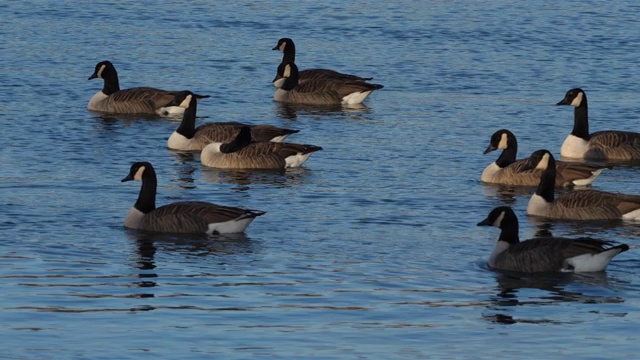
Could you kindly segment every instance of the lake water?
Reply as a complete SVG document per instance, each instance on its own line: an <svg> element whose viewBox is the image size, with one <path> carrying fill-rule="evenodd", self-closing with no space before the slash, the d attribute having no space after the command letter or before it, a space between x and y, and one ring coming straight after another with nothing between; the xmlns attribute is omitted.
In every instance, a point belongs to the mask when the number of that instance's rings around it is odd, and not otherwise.
<svg viewBox="0 0 640 360"><path fill-rule="evenodd" d="M480 173L498 154L482 155L494 130L507 127L518 136L521 158L542 147L557 153L573 122L572 108L554 106L571 87L584 87L590 99L591 131L610 129L640 131L639 5L634 1L599 2L593 1L540 2L484 1L307 2L303 1L224 2L194 1L138 2L10 1L3 3L0 48L0 119L2 126L0 224L0 357L7 359L272 358L343 359L635 358L640 350L640 224L537 222L524 216L531 189L507 189L480 183ZM190 90L213 96L198 105L200 121L240 121L300 129L288 140L322 146L300 169L283 172L239 172L202 169L198 155L168 152L165 141L177 125L176 120L101 116L86 111L87 102L102 86L101 80L86 80L100 60L111 60L119 72L121 87L144 86ZM494 206L511 204L520 218L522 239L550 230L555 235L587 235L627 243L633 248L614 259L606 273L555 277L509 277L485 268L500 230L475 226ZM138 196L139 182L120 183L134 161L152 161L159 176L158 204L181 200L201 200L268 211L241 235L220 237L149 235L123 229L123 218ZM325 67L372 77L386 88L371 94L364 109L323 110L282 106L273 102L272 79L282 54L271 50L281 36L296 40L300 68ZM623 166L601 174L593 188L639 194L640 166Z"/></svg>

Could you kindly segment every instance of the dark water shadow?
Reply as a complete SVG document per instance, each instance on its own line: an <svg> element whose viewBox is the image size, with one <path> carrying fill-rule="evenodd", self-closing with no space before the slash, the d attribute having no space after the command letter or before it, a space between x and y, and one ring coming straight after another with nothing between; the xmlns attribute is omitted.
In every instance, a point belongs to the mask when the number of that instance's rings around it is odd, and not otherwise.
<svg viewBox="0 0 640 360"><path fill-rule="evenodd" d="M245 170L239 169L219 169L203 167L202 172L203 180L210 183L223 184L233 184L240 185L239 190L248 190L250 185L271 185L277 188L285 188L297 186L305 182L304 179L311 175L312 171L303 167L299 168L268 170L257 170L249 169Z"/></svg>
<svg viewBox="0 0 640 360"><path fill-rule="evenodd" d="M532 195L535 191L536 187L518 186L513 186L500 184L496 184L486 183L482 182L484 196L490 198L494 198L500 202L509 205L513 205L517 201L517 197L528 197Z"/></svg>
<svg viewBox="0 0 640 360"><path fill-rule="evenodd" d="M583 304L610 304L623 303L625 299L618 296L612 296L607 289L613 287L606 272L582 273L562 273L526 274L501 271L496 271L497 293L489 297L487 306L482 316L486 321L497 324L510 325L518 323L541 324L566 324L568 320L554 318L553 312L535 311L529 310L571 302ZM578 289L590 289L594 290L591 295L579 290L568 290L569 286ZM581 322L579 318L574 322ZM600 291L602 295L597 294Z"/></svg>
<svg viewBox="0 0 640 360"><path fill-rule="evenodd" d="M314 116L340 116L351 117L360 116L372 113L371 109L367 106L363 104L343 105L315 105L293 104L274 102L275 106L275 112L278 117L288 120L297 120L299 115Z"/></svg>
<svg viewBox="0 0 640 360"><path fill-rule="evenodd" d="M160 285L161 277L156 270L165 267L157 258L168 254L172 257L170 266L175 266L176 262L186 261L195 263L200 262L202 258L207 258L207 261L225 262L225 257L236 255L248 254L257 252L256 245L245 233L216 235L182 234L167 234L125 229L126 235L134 247L132 258L132 267L138 269L135 280L130 287L140 289L137 293L129 296L135 298L155 298L154 288ZM135 311L148 311L156 309L149 305L143 305L130 310Z"/></svg>

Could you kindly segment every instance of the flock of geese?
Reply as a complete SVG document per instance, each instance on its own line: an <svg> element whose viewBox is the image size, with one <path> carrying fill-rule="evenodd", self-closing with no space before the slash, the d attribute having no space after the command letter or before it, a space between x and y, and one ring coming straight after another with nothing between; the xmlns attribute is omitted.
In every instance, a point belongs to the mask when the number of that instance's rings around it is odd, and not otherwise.
<svg viewBox="0 0 640 360"><path fill-rule="evenodd" d="M519 186L537 186L535 193L531 196L526 211L528 215L561 220L605 220L640 221L640 196L586 189L565 192L557 197L555 193L555 187L589 186L608 167L590 164L586 162L567 162L557 161L549 150L543 149L535 151L527 158L517 160L517 141L515 135L507 129L501 129L493 134L485 153L497 150L503 150L497 160L485 168L481 176L482 182ZM498 242L488 261L489 266L496 269L523 272L580 272L603 271L614 256L629 249L627 244L615 245L611 242L588 238L571 239L558 237L540 237L520 242L518 232L518 219L511 208L503 206L492 210L486 219L480 222L477 226L495 226L501 229ZM587 96L582 89L576 88L568 91L565 96L557 105L569 105L574 107L574 128L561 146L561 156L580 161L598 161L603 162L640 160L640 133L617 131L601 131L589 134Z"/></svg>
<svg viewBox="0 0 640 360"><path fill-rule="evenodd" d="M288 136L299 131L268 125L251 125L235 122L207 123L196 127L197 102L210 96L187 91L169 91L146 87L120 89L118 75L113 64L107 60L98 63L89 79L104 79L103 89L93 96L88 103L88 110L113 114L182 115L181 124L168 138L167 148L179 151L199 151L203 166L224 169L283 169L301 166L313 153L323 149L314 145L284 142ZM557 162L549 150L538 150L526 159L517 159L517 139L511 131L503 129L493 134L485 153L503 150L497 160L485 168L481 176L482 182L521 186L538 186L528 205L526 214L554 219L581 220L640 220L640 195L628 195L588 189L566 192L556 198L555 187L589 186L606 167L583 162ZM488 261L490 268L521 272L578 272L603 271L614 256L629 249L628 245L588 238L543 237L519 241L518 220L511 207L501 206L492 210L486 219L477 224L500 227L501 231L497 244ZM122 182L136 180L142 183L138 198L123 222L126 228L157 232L218 234L243 232L263 211L224 206L202 201L182 201L156 207L157 178L153 166L148 162L135 162ZM295 63L295 43L289 38L281 38L273 49L281 51L283 56L273 80L275 102L314 105L342 105L361 104L374 90L381 89L383 85L371 83L371 79L327 69L311 69L299 70ZM561 146L561 156L584 161L640 161L640 133L617 131L604 131L589 133L587 97L583 89L570 89L557 105L569 105L575 108L573 130Z"/></svg>

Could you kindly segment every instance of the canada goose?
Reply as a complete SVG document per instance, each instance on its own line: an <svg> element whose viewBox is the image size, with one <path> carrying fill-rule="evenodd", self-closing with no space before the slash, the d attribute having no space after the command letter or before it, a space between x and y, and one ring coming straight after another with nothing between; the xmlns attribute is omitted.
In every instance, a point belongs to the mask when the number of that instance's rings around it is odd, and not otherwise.
<svg viewBox="0 0 640 360"><path fill-rule="evenodd" d="M138 199L125 218L124 225L127 228L166 233L198 233L215 234L243 232L255 218L264 214L266 212L255 210L251 210L234 207L223 206L201 201L185 201L172 203L156 208L155 204L157 181L155 170L149 162L136 162L131 165L129 174L122 181L140 180L142 184Z"/></svg>
<svg viewBox="0 0 640 360"><path fill-rule="evenodd" d="M117 72L113 64L109 61L102 61L97 64L94 72L88 79L100 78L104 80L104 85L103 89L94 95L90 100L88 104L88 110L118 114L148 114L167 115L182 114L187 104L167 106L175 97L180 92L176 91L169 91L148 87L137 87L121 90L119 84ZM210 97L207 95L203 95L194 94L198 99Z"/></svg>
<svg viewBox="0 0 640 360"><path fill-rule="evenodd" d="M301 84L308 80L326 79L331 78L340 80L367 81L373 79L372 77L368 78L364 78L359 76L337 72L333 70L316 68L317 69L308 69L299 71L299 83ZM288 38L279 38L277 45L271 50L280 50L283 54L283 58L273 82L276 87L280 87L277 84L278 80L283 78L284 68L286 62L291 62L295 63L295 57L296 53L295 49L295 45L292 39Z"/></svg>
<svg viewBox="0 0 640 360"><path fill-rule="evenodd" d="M299 85L298 78L298 69L294 62L287 62L284 66L284 80L279 88L277 88L274 95L274 100L279 102L290 103L316 105L360 104L370 95L372 91L383 88L383 85L366 83L368 82L331 79L309 80Z"/></svg>
<svg viewBox="0 0 640 360"><path fill-rule="evenodd" d="M492 136L489 145L483 154L486 154L495 150L502 149L503 151L496 161L486 167L481 176L481 181L489 183L493 183L517 186L534 186L539 185L541 170L523 170L528 160L527 158L516 160L517 150L518 145L515 135L510 131L506 129L497 130ZM557 167L556 186L586 186L591 184L595 179L605 168L582 163L559 162L559 160L556 164Z"/></svg>
<svg viewBox="0 0 640 360"><path fill-rule="evenodd" d="M617 219L630 220L640 220L640 195L629 195L592 190L586 190L572 191L554 199L554 192L556 172L555 158L548 150L538 150L531 155L525 169L537 169L542 170L538 187L528 203L527 214L549 218L573 220L613 220Z"/></svg>
<svg viewBox="0 0 640 360"><path fill-rule="evenodd" d="M243 126L249 126L251 129L252 141L268 141L281 142L291 134L299 132L299 130L284 129L269 125L254 125L252 126L236 122L224 122L208 123L195 127L197 107L197 98L190 91L185 91L178 95L171 104L187 103L188 106L183 115L182 121L177 129L172 133L167 142L168 148L182 151L196 150L200 151L208 144L214 142L227 142L233 140L237 135Z"/></svg>
<svg viewBox="0 0 640 360"><path fill-rule="evenodd" d="M248 127L242 127L238 135L233 141L226 143L215 142L208 145L201 151L201 161L203 165L214 168L233 169L281 169L297 167L301 166L313 152L323 150L319 146L290 143L262 142L251 142L251 129Z"/></svg>
<svg viewBox="0 0 640 360"><path fill-rule="evenodd" d="M528 273L547 272L591 272L604 271L611 259L620 253L629 250L629 246L625 244L615 245L611 242L585 237L572 239L559 237L539 237L519 242L519 226L517 217L511 208L506 206L502 206L494 209L490 212L487 218L477 224L479 226L495 226L501 229L497 244L489 258L488 264L490 268L502 270Z"/></svg>
<svg viewBox="0 0 640 360"><path fill-rule="evenodd" d="M574 124L573 129L561 146L561 156L569 158L574 158L598 160L640 160L640 133L623 131L600 131L589 134L588 113L588 106L586 94L581 88L575 88L568 91L563 99L555 105L570 105L575 107L574 114Z"/></svg>

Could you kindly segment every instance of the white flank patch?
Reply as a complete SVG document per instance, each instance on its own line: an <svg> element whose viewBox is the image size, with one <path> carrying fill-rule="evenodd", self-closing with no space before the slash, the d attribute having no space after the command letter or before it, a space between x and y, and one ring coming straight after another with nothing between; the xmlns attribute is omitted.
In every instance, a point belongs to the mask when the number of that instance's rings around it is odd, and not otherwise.
<svg viewBox="0 0 640 360"><path fill-rule="evenodd" d="M290 156L285 159L286 164L285 167L288 168L292 168L299 167L310 157L312 153L308 153L306 154L298 154Z"/></svg>
<svg viewBox="0 0 640 360"><path fill-rule="evenodd" d="M562 157L579 159L584 158L585 154L588 149L588 142L585 140L574 135L569 134L562 144L560 152Z"/></svg>
<svg viewBox="0 0 640 360"><path fill-rule="evenodd" d="M488 265L492 268L496 268L496 260L499 255L510 247L510 245L508 242L499 240L489 258Z"/></svg>
<svg viewBox="0 0 640 360"><path fill-rule="evenodd" d="M179 150L200 150L198 146L192 140L194 139L189 139L175 131L174 131L169 138L167 142L168 149Z"/></svg>
<svg viewBox="0 0 640 360"><path fill-rule="evenodd" d="M506 133L503 133L501 137L501 140L498 146L498 149L507 149L508 145L508 137Z"/></svg>
<svg viewBox="0 0 640 360"><path fill-rule="evenodd" d="M550 205L543 197L539 195L534 193L531 197L528 205L526 213L529 215L545 216L547 213Z"/></svg>
<svg viewBox="0 0 640 360"><path fill-rule="evenodd" d="M610 261L615 255L619 253L619 249L613 249L597 254L585 254L573 257L566 260L566 263L572 265L574 269L573 272L596 272L605 270L605 269Z"/></svg>
<svg viewBox="0 0 640 360"><path fill-rule="evenodd" d="M640 221L640 209L636 209L636 210L623 214L622 218L623 220Z"/></svg>
<svg viewBox="0 0 640 360"><path fill-rule="evenodd" d="M284 134L286 135L277 136L269 140L272 142L282 142L291 134Z"/></svg>
<svg viewBox="0 0 640 360"><path fill-rule="evenodd" d="M587 186L591 184L596 178L604 169L604 168L597 170L593 172L591 177L584 179L578 179L573 181L573 184L577 186Z"/></svg>
<svg viewBox="0 0 640 360"><path fill-rule="evenodd" d="M481 176L481 181L491 183L495 181L494 178L496 175L501 169L496 163L497 162L493 162L485 168Z"/></svg>
<svg viewBox="0 0 640 360"><path fill-rule="evenodd" d="M238 220L235 219L224 222L218 223L212 223L208 225L207 234L211 235L216 233L220 234L231 233L239 233L244 231L250 224L255 218L246 218Z"/></svg>
<svg viewBox="0 0 640 360"><path fill-rule="evenodd" d="M166 116L180 115L184 114L185 108L180 106L172 106L168 107L162 107L156 110L157 115Z"/></svg>
<svg viewBox="0 0 640 360"><path fill-rule="evenodd" d="M580 92L578 94L571 103L570 105L575 107L579 107L580 106L583 99L583 94L584 93Z"/></svg>
<svg viewBox="0 0 640 360"><path fill-rule="evenodd" d="M90 99L90 100L87 106L88 110L96 111L100 111L101 109L100 105L99 107L99 103L100 103L108 97L102 90L98 92Z"/></svg>
<svg viewBox="0 0 640 360"><path fill-rule="evenodd" d="M134 207L132 207L129 211L124 221L124 225L126 228L135 229L139 229L139 225L141 220L144 216L144 214L139 210Z"/></svg>
<svg viewBox="0 0 640 360"><path fill-rule="evenodd" d="M342 98L342 103L345 104L359 104L363 102L368 96L372 91L371 90L369 91L359 92L355 92L348 95Z"/></svg>

